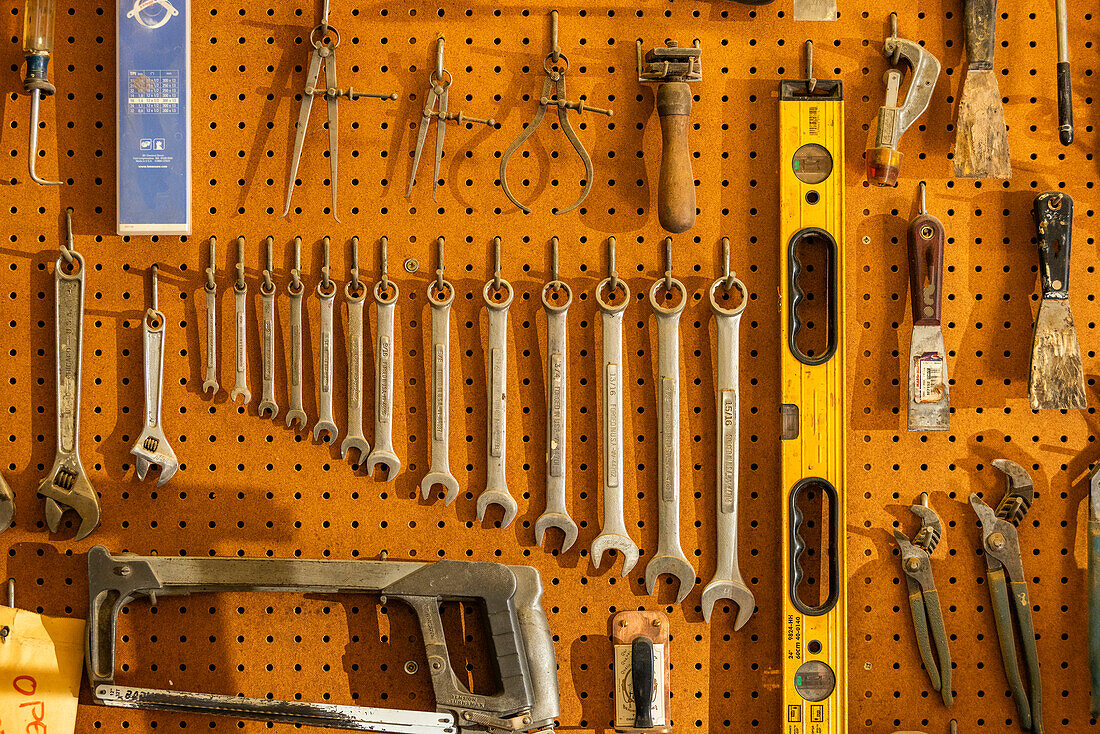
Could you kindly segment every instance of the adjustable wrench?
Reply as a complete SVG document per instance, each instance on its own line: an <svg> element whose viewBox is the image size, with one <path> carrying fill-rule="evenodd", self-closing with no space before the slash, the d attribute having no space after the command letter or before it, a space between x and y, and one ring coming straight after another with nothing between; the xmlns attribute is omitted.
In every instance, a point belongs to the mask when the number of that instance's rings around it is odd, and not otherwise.
<svg viewBox="0 0 1100 734"><path fill-rule="evenodd" d="M280 412L275 399L275 307L274 300L276 289L272 276L274 269L272 250L273 237L269 236L266 241L267 253L267 268L263 272L263 279L260 286L262 305L261 343L262 351L262 398L258 408L258 416L269 417L274 420Z"/></svg>
<svg viewBox="0 0 1100 734"><path fill-rule="evenodd" d="M612 276L600 282L595 290L595 298L601 312L603 343L602 374L603 382L603 523L599 535L593 540L590 551L594 567L600 568L605 550L614 550L624 557L621 577L627 576L639 560L639 547L629 536L625 523L623 505L624 486L623 427L623 381L622 330L623 314L630 301L630 291L625 281L619 280L612 264ZM620 288L622 292L621 300L613 296ZM606 287L610 298L601 295Z"/></svg>
<svg viewBox="0 0 1100 734"><path fill-rule="evenodd" d="M754 611L755 597L742 579L738 559L739 415L739 323L748 298L747 290L741 281L728 273L728 252L727 248L727 277L717 279L709 288L709 298L717 329L717 438L718 446L717 469L717 562L714 576L702 592L701 605L705 621L709 623L717 599L729 599L737 604L738 612L733 629L738 630L746 624ZM717 295L718 287L724 287L727 293L735 288L740 292L741 301L732 310L720 304Z"/></svg>
<svg viewBox="0 0 1100 734"><path fill-rule="evenodd" d="M37 495L45 499L45 519L51 532L58 532L63 514L70 509L77 513L80 523L75 539L80 540L90 534L100 523L100 510L98 498L85 473L79 454L80 396L81 380L84 291L84 262L79 253L72 249L71 209L66 213L69 220L69 243L55 263L55 369L57 417L57 441L55 461L51 470L38 486Z"/></svg>
<svg viewBox="0 0 1100 734"><path fill-rule="evenodd" d="M320 300L319 357L318 383L319 397L319 418L313 429L313 440L321 440L330 445L334 444L338 436L338 429L333 420L333 303L337 289L334 282L325 278L317 285L317 293Z"/></svg>
<svg viewBox="0 0 1100 734"><path fill-rule="evenodd" d="M161 414L163 391L163 368L166 324L164 315L159 309L157 286L157 274L158 266L154 264L151 269L152 275L152 306L146 311L143 321L144 394L145 400L144 423L143 429L130 453L136 457L136 474L139 480L144 480L150 467L154 465L161 467L161 475L156 486L162 486L174 476L179 466L177 459L166 438L161 421Z"/></svg>
<svg viewBox="0 0 1100 734"><path fill-rule="evenodd" d="M681 603L695 585L695 571L682 551L679 534L680 485L679 467L680 462L679 371L679 318L687 300L686 290L680 281L671 277L670 269L664 278L657 280L650 289L649 298L658 324L658 422L659 530L657 551L646 567L646 590L652 596L658 576L669 573L680 581L675 604ZM673 306L667 307L658 302L657 294L663 287L680 292L680 300Z"/></svg>
<svg viewBox="0 0 1100 734"><path fill-rule="evenodd" d="M301 237L295 237L294 267L291 271L291 280L287 287L290 303L290 347L289 394L290 408L286 416L286 424L289 428L293 424L296 430L300 430L307 425L307 416L303 408L302 365L302 303L305 287L300 278L300 253Z"/></svg>
<svg viewBox="0 0 1100 734"><path fill-rule="evenodd" d="M217 377L217 347L216 324L216 286L214 278L215 268L215 250L216 238L212 236L209 241L209 265L205 272L207 279L204 287L206 306L206 351L207 363L205 373L205 379L202 386L203 393L211 392L215 396L220 388Z"/></svg>
<svg viewBox="0 0 1100 734"><path fill-rule="evenodd" d="M246 406L251 400L251 394L247 385L247 360L246 321L247 287L244 277L243 251L244 247L244 237L239 237L237 243L238 249L237 278L234 286L235 308L235 384L230 394L231 401L236 401L237 397L243 397Z"/></svg>
<svg viewBox="0 0 1100 734"><path fill-rule="evenodd" d="M387 238L382 237L382 278L374 287L377 328L375 389L375 445L367 459L367 474L372 477L375 468L381 464L387 471L386 481L393 481L400 472L401 462L394 452L392 440L394 341L394 311L400 293L396 283L389 281L386 272L386 258Z"/></svg>
<svg viewBox="0 0 1100 734"><path fill-rule="evenodd" d="M578 527L569 514L566 501L566 491L567 379L567 357L566 318L572 295L569 286L558 279L556 238L554 238L554 279L543 287L541 296L547 319L546 406L547 419L546 446L547 463L546 480L546 509L537 519L535 527L536 542L541 548L547 527L555 527L565 534L560 552L566 553L578 537ZM565 294L557 303L552 302L560 292Z"/></svg>
<svg viewBox="0 0 1100 734"><path fill-rule="evenodd" d="M439 238L439 267L436 272L437 280L429 285L427 296L432 310L431 393L431 464L429 472L421 482L422 497L427 500L434 485L442 485L445 489L444 504L449 505L458 496L459 486L449 467L449 417L450 367L449 332L449 311L454 298L454 287L443 278L443 238Z"/></svg>
<svg viewBox="0 0 1100 734"><path fill-rule="evenodd" d="M359 453L359 462L363 461L370 451L370 446L363 433L362 417L363 377L363 333L364 301L367 290L365 284L359 281L356 267L353 271L353 280L348 282L345 287L345 294L348 316L348 368L347 397L348 433L341 445L341 458L346 458L349 450L356 449Z"/></svg>
<svg viewBox="0 0 1100 734"><path fill-rule="evenodd" d="M502 529L509 526L518 513L518 504L508 491L505 473L506 464L507 354L507 339L508 309L514 294L512 287L506 280L499 279L499 270L497 277L487 282L483 289L483 296L488 312L489 349L488 354L488 397L487 486L477 500L477 516L479 522L483 522L487 508L495 503L503 508ZM499 302L489 295L492 289L499 297L502 290L506 293ZM499 249L497 260L499 268Z"/></svg>

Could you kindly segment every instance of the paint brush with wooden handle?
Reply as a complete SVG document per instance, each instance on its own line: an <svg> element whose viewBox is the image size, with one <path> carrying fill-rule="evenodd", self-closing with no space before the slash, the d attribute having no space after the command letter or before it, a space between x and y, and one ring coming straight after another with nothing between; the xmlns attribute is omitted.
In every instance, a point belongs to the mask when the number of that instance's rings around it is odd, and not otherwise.
<svg viewBox="0 0 1100 734"><path fill-rule="evenodd" d="M960 99L956 123L955 174L956 178L1009 179L1011 174L1010 156L1002 102L994 69L995 37L997 0L964 0L964 21L968 66Z"/></svg>

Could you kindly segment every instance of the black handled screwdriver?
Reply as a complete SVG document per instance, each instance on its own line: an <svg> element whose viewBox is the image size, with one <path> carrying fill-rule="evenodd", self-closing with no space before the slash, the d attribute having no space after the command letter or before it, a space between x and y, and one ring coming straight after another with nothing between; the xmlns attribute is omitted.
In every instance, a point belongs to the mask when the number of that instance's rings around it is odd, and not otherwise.
<svg viewBox="0 0 1100 734"><path fill-rule="evenodd" d="M1071 81L1068 45L1068 24L1066 14L1066 0L1055 0L1056 8L1057 40L1058 59L1057 68L1057 91L1059 122L1059 136L1062 144L1068 147L1073 141L1074 135Z"/></svg>

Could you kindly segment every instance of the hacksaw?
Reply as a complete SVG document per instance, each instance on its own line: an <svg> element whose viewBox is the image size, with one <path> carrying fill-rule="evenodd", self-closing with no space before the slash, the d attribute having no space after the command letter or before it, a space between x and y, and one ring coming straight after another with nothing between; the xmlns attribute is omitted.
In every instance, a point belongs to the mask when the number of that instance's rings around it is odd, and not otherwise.
<svg viewBox="0 0 1100 734"><path fill-rule="evenodd" d="M846 566L844 554L845 494L844 211L844 116L843 89L841 81L813 79L812 46L808 41L806 79L781 81L779 109L780 135L780 324L785 348L781 349L781 519L783 528L782 557L782 733L787 734L837 734L847 731ZM829 564L819 575L819 599L804 599L802 557L807 547L801 533L805 524L798 500L819 497L824 522L817 524L828 552L817 555ZM808 293L803 289L809 280L820 281L821 288Z"/></svg>

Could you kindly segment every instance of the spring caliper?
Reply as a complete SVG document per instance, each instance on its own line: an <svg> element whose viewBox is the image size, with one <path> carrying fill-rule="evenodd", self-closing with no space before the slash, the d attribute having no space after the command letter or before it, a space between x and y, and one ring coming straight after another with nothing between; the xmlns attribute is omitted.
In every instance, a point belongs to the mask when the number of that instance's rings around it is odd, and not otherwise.
<svg viewBox="0 0 1100 734"><path fill-rule="evenodd" d="M142 325L143 335L145 410L143 430L131 451L136 460L136 474L139 480L144 480L150 467L154 465L161 467L161 475L157 485L162 486L175 474L179 466L177 459L164 434L161 419L163 388L163 369L166 327L164 314L159 311L157 279L158 266L154 264L151 269L151 306L145 314Z"/></svg>

